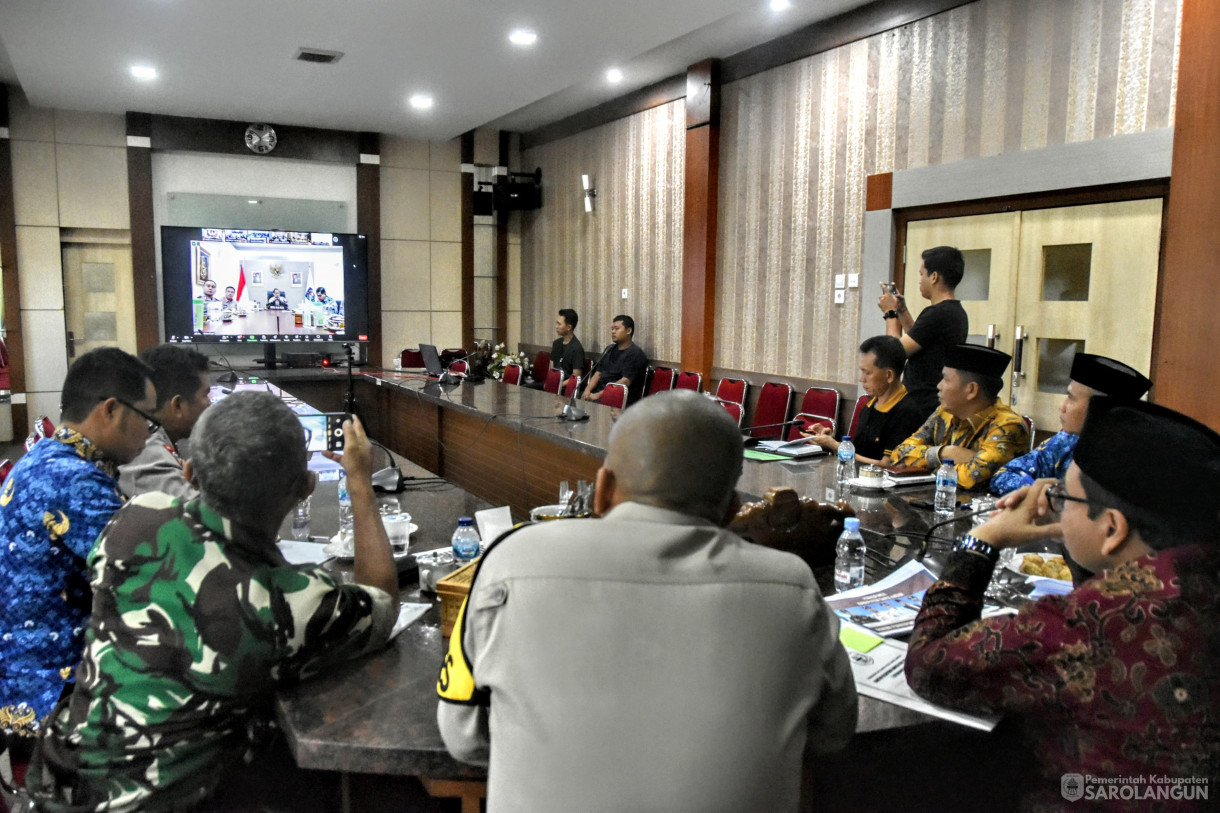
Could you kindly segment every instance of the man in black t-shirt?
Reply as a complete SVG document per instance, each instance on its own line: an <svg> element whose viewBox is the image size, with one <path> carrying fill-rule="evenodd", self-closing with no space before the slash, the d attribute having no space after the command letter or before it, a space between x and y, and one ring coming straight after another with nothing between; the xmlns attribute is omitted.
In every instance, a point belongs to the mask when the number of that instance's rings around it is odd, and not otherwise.
<svg viewBox="0 0 1220 813"><path fill-rule="evenodd" d="M574 309L566 308L560 310L555 322L557 337L552 345L550 357L551 368L561 370L561 389L565 380L573 375L584 375L585 353L581 342L575 337L574 332L578 322L578 314Z"/></svg>
<svg viewBox="0 0 1220 813"><path fill-rule="evenodd" d="M963 307L955 298L955 290L964 273L964 260L959 249L948 246L938 246L922 252L919 273L919 294L931 302L915 320L910 313L902 296L885 292L880 296L878 304L884 315L887 335L899 338L909 357L903 379L909 395L925 413L925 417L935 411L939 404L937 386L941 378L946 348L966 341L968 332L968 317Z"/></svg>
<svg viewBox="0 0 1220 813"><path fill-rule="evenodd" d="M612 321L611 335L614 345L605 352L585 387L583 400L598 401L605 386L610 383L619 383L628 387L628 404L641 398L648 361L642 349L633 343L634 329L635 324L632 318L626 315L616 315Z"/></svg>

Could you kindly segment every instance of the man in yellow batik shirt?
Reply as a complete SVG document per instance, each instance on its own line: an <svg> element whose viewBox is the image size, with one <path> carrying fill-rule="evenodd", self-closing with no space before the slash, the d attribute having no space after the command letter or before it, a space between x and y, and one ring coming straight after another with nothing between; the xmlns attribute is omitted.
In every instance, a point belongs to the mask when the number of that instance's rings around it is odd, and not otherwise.
<svg viewBox="0 0 1220 813"><path fill-rule="evenodd" d="M941 380L938 385L939 407L916 432L893 451L891 457L892 464L915 470L935 471L946 459L955 463L959 487L969 490L985 488L993 474L1015 457L1029 450L1028 431L1021 417L998 398L1003 385L1002 377L1011 359L1008 354L979 345L959 344L948 349Z"/></svg>

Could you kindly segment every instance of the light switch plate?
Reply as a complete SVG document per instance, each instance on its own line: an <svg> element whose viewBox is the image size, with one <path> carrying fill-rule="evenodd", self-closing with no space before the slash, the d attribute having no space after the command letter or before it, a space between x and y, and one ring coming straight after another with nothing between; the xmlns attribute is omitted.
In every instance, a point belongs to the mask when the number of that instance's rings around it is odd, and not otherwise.
<svg viewBox="0 0 1220 813"><path fill-rule="evenodd" d="M845 286L845 274L836 274L834 277L834 289L843 289Z"/></svg>
<svg viewBox="0 0 1220 813"><path fill-rule="evenodd" d="M845 300L845 291L841 289L834 292L834 304L844 304Z"/></svg>
<svg viewBox="0 0 1220 813"><path fill-rule="evenodd" d="M628 298L628 289L624 287L621 291L621 298L625 300L626 299Z"/></svg>
<svg viewBox="0 0 1220 813"><path fill-rule="evenodd" d="M847 282L848 288L859 288L859 273L850 273L847 278Z"/></svg>

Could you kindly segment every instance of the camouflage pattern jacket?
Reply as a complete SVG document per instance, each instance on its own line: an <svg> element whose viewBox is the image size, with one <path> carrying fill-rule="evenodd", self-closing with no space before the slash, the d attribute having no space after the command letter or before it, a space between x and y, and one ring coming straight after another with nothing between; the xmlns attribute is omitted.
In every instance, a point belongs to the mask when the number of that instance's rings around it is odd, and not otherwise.
<svg viewBox="0 0 1220 813"><path fill-rule="evenodd" d="M288 566L272 539L223 518L198 499L185 504L156 492L138 496L114 517L90 558L95 602L73 696L56 710L27 775L27 788L43 810L178 810L206 797L225 773L225 765L243 757L270 720L275 688L384 645L398 610L381 589L341 583L318 566Z"/></svg>

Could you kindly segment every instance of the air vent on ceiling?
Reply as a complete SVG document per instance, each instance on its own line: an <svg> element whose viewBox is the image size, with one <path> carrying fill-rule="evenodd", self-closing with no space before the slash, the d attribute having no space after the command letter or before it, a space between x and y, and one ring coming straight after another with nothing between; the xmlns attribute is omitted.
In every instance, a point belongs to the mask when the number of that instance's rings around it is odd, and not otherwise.
<svg viewBox="0 0 1220 813"><path fill-rule="evenodd" d="M334 51L312 48L301 47L294 58L298 60L311 63L324 64L332 64L338 61L343 56L343 52Z"/></svg>

